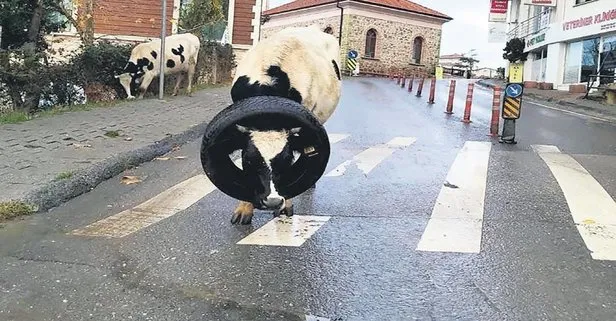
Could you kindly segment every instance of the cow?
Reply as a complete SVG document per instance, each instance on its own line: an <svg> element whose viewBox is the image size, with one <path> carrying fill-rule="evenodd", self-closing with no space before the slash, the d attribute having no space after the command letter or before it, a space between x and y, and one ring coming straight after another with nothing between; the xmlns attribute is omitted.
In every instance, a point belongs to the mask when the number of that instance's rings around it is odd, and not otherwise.
<svg viewBox="0 0 616 321"><path fill-rule="evenodd" d="M135 98L131 92L131 84L139 84L139 98L142 99L150 84L155 77L159 76L160 70L160 53L161 43L159 38L148 42L137 44L132 50L128 62L124 68L122 74L114 76L118 79L125 90L129 99ZM175 74L177 77L173 95L177 95L180 83L184 77L184 72L188 75L187 95L192 96L192 84L195 72L196 65L200 48L200 41L198 37L189 33L170 35L165 38L165 54L164 71L165 75Z"/></svg>
<svg viewBox="0 0 616 321"><path fill-rule="evenodd" d="M247 51L244 57L239 63L232 83L231 94L232 101L236 102L249 97L260 96L275 96L288 98L299 103L313 113L321 124L325 123L335 111L341 94L340 49L337 39L332 35L322 31L315 25L307 27L288 27L260 41ZM236 125L236 129L247 140L241 155L241 168L257 186L254 190L253 202L240 201L232 215L231 223L251 224L255 206L259 209L274 210L274 215L293 216L292 200L278 195L275 177L282 171L290 166L298 159L300 153L292 151L289 145L289 135L301 135L302 128L287 128L283 130L258 130Z"/></svg>

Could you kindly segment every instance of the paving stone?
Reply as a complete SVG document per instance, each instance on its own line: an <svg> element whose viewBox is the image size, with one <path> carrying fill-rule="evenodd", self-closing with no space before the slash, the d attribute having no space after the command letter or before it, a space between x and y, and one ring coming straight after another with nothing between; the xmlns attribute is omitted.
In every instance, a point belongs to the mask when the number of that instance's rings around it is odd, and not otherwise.
<svg viewBox="0 0 616 321"><path fill-rule="evenodd" d="M165 138L169 134L177 135L202 122L207 122L230 103L229 87L203 90L196 92L193 97L181 96L167 98L165 103L154 98L141 100L128 100L115 107L72 112L39 118L18 124L0 125L0 151L12 157L0 160L0 201L22 198L33 190L50 183L58 173L89 168L112 156L131 151L150 145ZM121 136L113 138L103 136L109 130L118 130ZM88 144L92 147L77 147Z"/></svg>

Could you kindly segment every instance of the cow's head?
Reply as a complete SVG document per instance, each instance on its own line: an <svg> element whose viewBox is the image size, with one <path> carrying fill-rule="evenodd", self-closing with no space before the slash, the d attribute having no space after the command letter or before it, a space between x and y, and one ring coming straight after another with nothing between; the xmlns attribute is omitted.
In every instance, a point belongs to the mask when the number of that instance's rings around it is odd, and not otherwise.
<svg viewBox="0 0 616 321"><path fill-rule="evenodd" d="M258 209L280 209L287 200L304 192L314 185L324 172L330 155L330 146L326 130L309 110L291 99L273 96L254 96L237 101L221 111L209 122L204 132L201 148L201 163L206 174L213 184L222 192L234 198L251 203ZM241 151L241 162L235 163L231 160L237 151Z"/></svg>
<svg viewBox="0 0 616 321"><path fill-rule="evenodd" d="M113 76L117 79L119 79L120 83L126 91L128 98L134 98L131 92L131 88L133 84L139 84L141 81L147 70L151 70L155 67L153 62L149 59L145 57L136 60L136 62L129 61L123 69L123 73L118 75Z"/></svg>
<svg viewBox="0 0 616 321"><path fill-rule="evenodd" d="M235 125L244 141L241 143L244 147L242 151L241 162L242 169L245 174L247 186L252 192L252 198L251 202L258 208L263 209L279 209L284 205L285 201L284 195L281 195L279 191L281 177L289 171L300 155L294 140L300 135L301 127L292 128L288 130L273 130L265 131L249 129L240 125Z"/></svg>

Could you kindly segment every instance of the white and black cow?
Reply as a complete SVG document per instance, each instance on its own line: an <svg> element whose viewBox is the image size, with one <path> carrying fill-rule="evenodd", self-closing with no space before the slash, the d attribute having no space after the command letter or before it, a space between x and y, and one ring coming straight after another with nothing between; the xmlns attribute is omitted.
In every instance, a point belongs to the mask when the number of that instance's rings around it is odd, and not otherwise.
<svg viewBox="0 0 616 321"><path fill-rule="evenodd" d="M313 113L322 125L328 120L337 107L341 91L341 76L339 67L340 51L337 39L333 35L323 32L316 26L287 28L262 40L249 50L237 67L231 91L232 100L236 102L246 98L257 96L276 96L288 98L299 103ZM231 223L250 224L256 204L257 208L275 210L277 215L292 215L292 199L285 199L279 195L276 184L276 177L295 162L300 155L293 152L289 145L289 135L301 135L301 128L288 128L284 130L256 130L237 125L237 130L241 132L247 141L242 152L242 170L250 177L254 185L253 203L240 201L232 217Z"/></svg>
<svg viewBox="0 0 616 321"><path fill-rule="evenodd" d="M122 74L114 76L119 79L127 94L128 98L135 98L131 92L131 84L139 84L139 98L142 98L154 78L159 76L160 68L159 54L161 45L159 38L154 40L136 45L131 51L131 55L127 64L124 68ZM188 79L187 91L188 95L192 95L192 84L195 72L196 65L200 48L200 41L198 37L189 33L170 35L165 38L165 56L164 71L165 75L177 74L177 79L173 93L174 97L178 92L180 83L184 77L184 73L187 73Z"/></svg>

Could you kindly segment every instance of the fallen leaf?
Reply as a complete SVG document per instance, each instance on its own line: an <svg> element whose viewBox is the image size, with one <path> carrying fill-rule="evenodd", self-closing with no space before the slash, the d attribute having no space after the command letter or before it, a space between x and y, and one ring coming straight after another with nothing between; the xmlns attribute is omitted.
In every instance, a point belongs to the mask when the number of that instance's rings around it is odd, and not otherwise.
<svg viewBox="0 0 616 321"><path fill-rule="evenodd" d="M180 159L185 159L188 157L184 156L177 156L174 158L178 159L182 160Z"/></svg>
<svg viewBox="0 0 616 321"><path fill-rule="evenodd" d="M121 183L128 185L132 184L136 184L141 182L141 180L139 177L135 176L123 176L121 179Z"/></svg>
<svg viewBox="0 0 616 321"><path fill-rule="evenodd" d="M583 221L583 223L588 225L597 223L593 220L591 219L587 219Z"/></svg>
<svg viewBox="0 0 616 321"><path fill-rule="evenodd" d="M156 157L155 160L159 160L166 161L170 159L170 157Z"/></svg>

